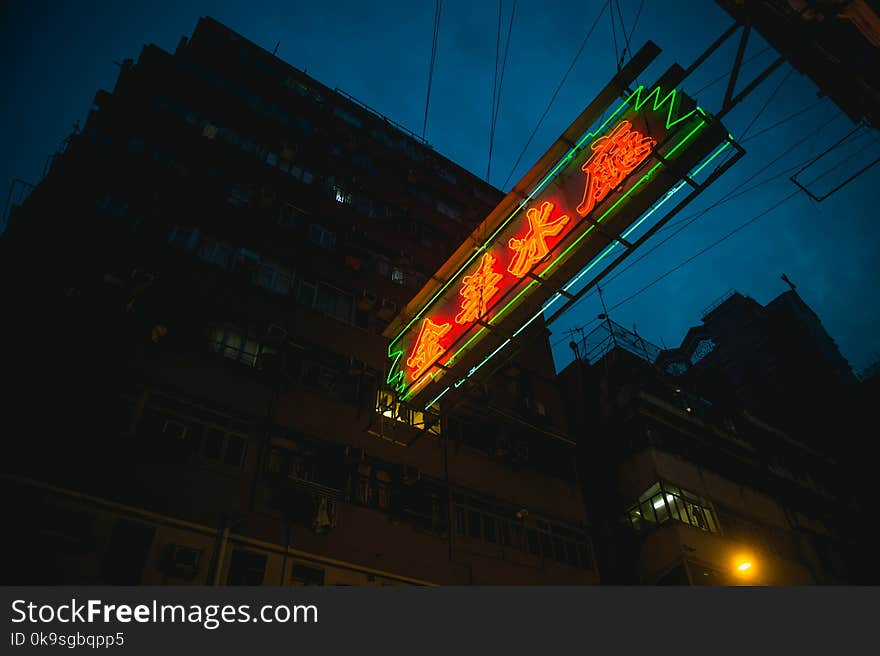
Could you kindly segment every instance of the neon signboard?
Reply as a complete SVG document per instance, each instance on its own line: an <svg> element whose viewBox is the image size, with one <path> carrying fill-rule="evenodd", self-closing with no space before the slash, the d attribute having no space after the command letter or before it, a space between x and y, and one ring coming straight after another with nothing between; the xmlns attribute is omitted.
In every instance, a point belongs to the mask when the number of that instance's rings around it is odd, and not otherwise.
<svg viewBox="0 0 880 656"><path fill-rule="evenodd" d="M549 170L505 219L494 225L422 306L392 326L387 383L404 401L415 398L479 350L475 347L518 314L516 309L539 308L560 276L572 278L571 266L594 256L597 245L604 248L683 175L679 170L670 183L670 169L689 168L719 143L716 129L707 145L704 133L713 120L679 92L641 85L592 129L586 131ZM460 383L453 380L435 388L429 396L433 397L438 388ZM491 350L497 340L481 347Z"/></svg>

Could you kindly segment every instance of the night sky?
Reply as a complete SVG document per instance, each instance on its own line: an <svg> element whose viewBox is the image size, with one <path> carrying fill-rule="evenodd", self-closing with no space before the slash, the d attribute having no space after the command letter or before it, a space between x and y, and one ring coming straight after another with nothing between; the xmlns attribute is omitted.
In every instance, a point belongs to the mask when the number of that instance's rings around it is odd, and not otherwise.
<svg viewBox="0 0 880 656"><path fill-rule="evenodd" d="M786 64L724 120L733 135L744 142L748 155L680 216L688 217L740 185L743 191L756 182L776 178L713 209L605 286L605 299L613 319L659 345L677 346L689 326L698 324L703 309L732 287L764 304L788 288L779 276L785 272L818 315L856 372L880 357L880 305L876 289L880 274L880 232L875 225L880 165L820 205L799 194L629 301L625 300L656 278L794 191L784 171L824 150L855 127L828 99L818 101L814 84ZM77 120L83 123L97 88L112 89L122 59L137 58L142 45L151 42L172 52L181 36L191 34L200 15L212 16L271 52L279 40L278 56L332 88L338 87L420 134L422 130L434 13L434 2L300 2L155 0L151 2L4 2L0 23L4 86L0 179L5 195L12 177L38 182L49 154L57 148ZM516 6L495 137L491 182L507 191L615 73L615 45L607 8L521 163L505 186L509 173L604 1L521 0ZM443 10L426 137L436 150L483 178L486 174L498 16L498 3L446 0ZM634 52L650 37L664 52L639 81L649 83L675 61L686 66L730 24L730 18L711 0L645 1L631 40ZM820 193L880 153L877 131L862 132L807 172ZM693 94L726 71L737 43L735 38L683 85L708 111L718 110L727 80ZM594 293L550 327L558 366L570 361L568 329L591 323L601 309ZM744 78L776 57L756 35L745 56L759 55L744 68ZM618 0L626 32L631 31L639 0ZM757 176L757 171L793 143L813 132L806 142ZM781 126L748 139L788 115L819 103ZM512 0L504 0L503 50ZM630 262L674 230L657 234ZM618 22L616 32L619 50L625 44ZM745 133L766 102L765 110Z"/></svg>

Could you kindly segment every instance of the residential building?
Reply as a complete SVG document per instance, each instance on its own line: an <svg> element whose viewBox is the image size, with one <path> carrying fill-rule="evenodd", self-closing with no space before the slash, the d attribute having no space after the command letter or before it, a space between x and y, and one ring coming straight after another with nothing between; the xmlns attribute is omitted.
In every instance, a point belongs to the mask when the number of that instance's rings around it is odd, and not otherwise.
<svg viewBox="0 0 880 656"><path fill-rule="evenodd" d="M113 91L98 91L84 127L54 160L46 177L13 213L0 245L8 379L15 381L5 418L4 495L15 500L4 579L23 583L204 584L590 584L598 582L577 472L547 340L532 340L506 372L504 383L477 392L472 401L452 412L405 407L384 386L385 326L503 196L500 192L440 154L417 136L341 91L332 90L212 19L203 18L172 54L149 44L135 61L125 60Z"/></svg>
<svg viewBox="0 0 880 656"><path fill-rule="evenodd" d="M848 516L847 497L841 495L839 462L744 408L734 396L710 396L679 373L658 366L659 348L607 318L598 328L573 345L577 358L560 373L560 383L571 418L571 430L579 444L579 462L603 583L693 585L795 585L841 583L851 579L846 541L841 527Z"/></svg>

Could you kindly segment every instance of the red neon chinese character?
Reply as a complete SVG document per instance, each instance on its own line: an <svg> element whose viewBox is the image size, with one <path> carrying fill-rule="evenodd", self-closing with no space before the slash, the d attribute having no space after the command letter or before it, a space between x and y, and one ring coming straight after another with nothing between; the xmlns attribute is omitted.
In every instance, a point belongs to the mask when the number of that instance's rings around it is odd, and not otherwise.
<svg viewBox="0 0 880 656"><path fill-rule="evenodd" d="M547 237L556 236L569 221L569 217L565 214L553 221L548 221L549 217L555 206L550 202L543 202L539 210L535 208L527 209L527 215L529 230L523 239L511 238L508 243L509 247L516 252L508 268L510 273L520 278L524 276L534 264L542 260L547 254L549 250L545 240Z"/></svg>
<svg viewBox="0 0 880 656"><path fill-rule="evenodd" d="M490 253L485 253L477 270L472 274L463 278L463 283L459 293L463 298L460 312L455 318L456 323L463 324L473 321L486 313L488 302L499 290L496 285L502 279L503 275L494 271L493 267L496 260Z"/></svg>
<svg viewBox="0 0 880 656"><path fill-rule="evenodd" d="M653 150L657 140L631 129L631 122L624 120L608 135L599 138L591 145L592 153L588 160L583 164L582 169L587 175L586 186L583 199L577 210L580 215L585 216L629 175Z"/></svg>
<svg viewBox="0 0 880 656"><path fill-rule="evenodd" d="M431 367L446 349L439 344L439 340L451 330L451 323L437 325L430 318L426 318L423 322L418 338L406 363L409 368L413 369L412 374L414 380L419 378L423 373Z"/></svg>

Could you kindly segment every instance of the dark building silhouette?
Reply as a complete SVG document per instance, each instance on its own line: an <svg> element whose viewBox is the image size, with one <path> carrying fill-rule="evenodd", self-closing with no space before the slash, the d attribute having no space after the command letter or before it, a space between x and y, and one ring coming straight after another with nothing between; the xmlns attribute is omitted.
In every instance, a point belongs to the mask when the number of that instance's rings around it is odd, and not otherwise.
<svg viewBox="0 0 880 656"><path fill-rule="evenodd" d="M743 408L799 436L803 441L836 455L841 451L840 428L852 414L856 380L849 365L813 310L792 289L781 294L765 305L736 292L729 292L704 313L701 324L689 331L678 348L667 350L658 355L658 365L682 377L683 381L711 392L716 396L735 399Z"/></svg>
<svg viewBox="0 0 880 656"><path fill-rule="evenodd" d="M207 17L173 54L148 44L136 62L124 61L113 92L98 91L83 130L72 137L22 207L15 207L0 245L7 379L3 489L11 503L3 581L24 583L311 584L589 584L598 582L575 463L547 340L532 340L496 385L477 390L470 404L438 421L429 413L399 406L382 385L387 342L381 331L501 198L501 193L436 152L421 139L340 91L330 89Z"/></svg>
<svg viewBox="0 0 880 656"><path fill-rule="evenodd" d="M864 575L851 569L854 555L846 524L858 515L850 513L838 462L746 408L735 395L718 394L718 388L704 389L680 370L661 365L662 350L608 319L573 347L578 357L559 375L579 449L585 499L595 534L597 558L604 583L699 585L751 584L789 585L842 583Z"/></svg>

